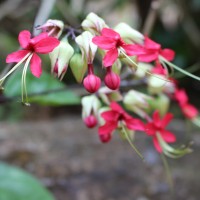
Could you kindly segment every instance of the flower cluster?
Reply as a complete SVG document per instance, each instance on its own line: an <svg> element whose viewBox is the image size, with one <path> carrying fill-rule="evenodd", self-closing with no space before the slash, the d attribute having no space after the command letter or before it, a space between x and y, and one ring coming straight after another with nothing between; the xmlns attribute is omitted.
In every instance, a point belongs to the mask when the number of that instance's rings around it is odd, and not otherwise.
<svg viewBox="0 0 200 200"><path fill-rule="evenodd" d="M38 54L48 54L51 62L51 71L54 76L62 80L69 66L77 82L82 83L87 92L93 93L82 98L82 117L84 122L89 129L98 126L98 132L101 142L106 143L110 141L113 136L114 132L119 132L120 136L128 141L140 156L141 155L132 143L133 136L138 131L144 133L152 138L155 148L158 152L174 158L179 157L191 152L189 147L174 148L168 144L176 141L176 135L167 130L167 126L174 116L168 112L170 100L175 100L180 107L184 115L198 125L198 111L189 101L188 97L184 89L179 89L175 80L169 77L171 70L176 69L193 78L200 80L200 78L181 69L172 63L176 53L170 49L161 47L161 45L124 23L120 23L112 29L107 25L105 21L94 13L90 13L82 23L82 30L77 30L66 25L61 20L49 20L44 24L36 28L42 31L39 35L32 37L29 31L21 31L19 35L19 42L22 49L8 55L6 59L6 63L17 63L7 74L0 79L0 84L23 63L25 63L22 74L22 102L28 103L26 87L26 74L29 64L31 73L38 78L41 76L42 72L41 60ZM147 89L145 93L137 88L133 88L134 85L145 85Z"/></svg>

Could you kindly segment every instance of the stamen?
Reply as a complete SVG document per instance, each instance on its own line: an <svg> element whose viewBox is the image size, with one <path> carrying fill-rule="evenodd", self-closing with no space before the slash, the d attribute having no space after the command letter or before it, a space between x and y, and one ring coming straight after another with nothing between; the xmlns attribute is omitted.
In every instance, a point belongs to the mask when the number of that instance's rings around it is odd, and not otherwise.
<svg viewBox="0 0 200 200"><path fill-rule="evenodd" d="M26 62L25 63L22 74L21 85L22 99L22 103L23 103L28 106L30 105L28 102L27 90L26 83L26 75L28 67L28 66L33 55L32 53L28 58ZM24 100L24 92L25 94L25 103Z"/></svg>
<svg viewBox="0 0 200 200"><path fill-rule="evenodd" d="M0 85L2 85L5 79L13 72L28 58L31 54L32 53L28 53L24 58L21 59L23 60L19 60L21 61L17 63L5 76L0 79Z"/></svg>
<svg viewBox="0 0 200 200"><path fill-rule="evenodd" d="M122 53L131 63L132 63L138 68L142 70L148 74L153 76L157 78L167 82L171 82L171 81L160 77L154 74L153 74L150 72L146 70L140 66L138 66L138 64L132 60L129 56L126 55L128 54L126 54L124 49L120 47L119 49L121 54Z"/></svg>

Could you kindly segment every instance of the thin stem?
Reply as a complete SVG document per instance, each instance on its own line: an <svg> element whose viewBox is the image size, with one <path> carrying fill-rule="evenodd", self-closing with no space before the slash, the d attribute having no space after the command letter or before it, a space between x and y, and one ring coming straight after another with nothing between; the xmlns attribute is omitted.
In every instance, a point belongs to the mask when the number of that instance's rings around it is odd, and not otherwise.
<svg viewBox="0 0 200 200"><path fill-rule="evenodd" d="M162 152L161 157L162 161L166 172L167 178L171 191L173 192L173 187L174 185L172 176L170 168L167 160L164 154Z"/></svg>
<svg viewBox="0 0 200 200"><path fill-rule="evenodd" d="M124 133L127 140L131 146L140 158L144 161L144 157L143 156L139 151L133 144L130 137L129 136L126 130L122 124L122 129Z"/></svg>
<svg viewBox="0 0 200 200"><path fill-rule="evenodd" d="M159 55L159 60L160 58L161 62L164 62L178 71L179 71L184 74L199 81L200 81L200 77L196 76L197 75L191 74L191 73L186 71L182 69L170 62L165 59L164 57L160 56Z"/></svg>

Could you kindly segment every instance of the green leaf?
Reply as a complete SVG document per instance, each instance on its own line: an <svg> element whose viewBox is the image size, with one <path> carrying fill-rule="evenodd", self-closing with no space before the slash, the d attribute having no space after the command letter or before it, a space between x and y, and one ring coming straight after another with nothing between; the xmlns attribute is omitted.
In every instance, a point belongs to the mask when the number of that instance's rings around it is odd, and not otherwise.
<svg viewBox="0 0 200 200"><path fill-rule="evenodd" d="M34 77L30 72L30 71L27 72L26 81L27 90L28 92L29 102L37 103L43 105L51 105L55 106L64 105L75 105L80 104L80 97L79 97L72 91L66 88L65 84L64 84L57 79L54 78L49 74L43 71L42 76L39 78ZM5 89L4 94L8 97L17 97L21 98L21 74L22 74L21 70L17 70L11 77L9 77L4 87Z"/></svg>
<svg viewBox="0 0 200 200"><path fill-rule="evenodd" d="M4 163L0 163L0 199L3 200L54 200L54 198L42 185L42 184L29 174L15 167L10 166Z"/></svg>

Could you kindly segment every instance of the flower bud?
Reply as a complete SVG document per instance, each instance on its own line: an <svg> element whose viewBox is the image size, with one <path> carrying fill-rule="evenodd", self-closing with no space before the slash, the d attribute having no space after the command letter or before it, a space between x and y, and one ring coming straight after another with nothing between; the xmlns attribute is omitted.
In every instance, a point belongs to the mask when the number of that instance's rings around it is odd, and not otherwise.
<svg viewBox="0 0 200 200"><path fill-rule="evenodd" d="M96 52L97 50L97 46L94 44L93 44L92 40L93 36L90 32L86 31L85 30L82 34L77 37L76 38L75 40L81 50L82 54L83 61L87 63L88 65L88 63L92 63Z"/></svg>
<svg viewBox="0 0 200 200"><path fill-rule="evenodd" d="M95 116L91 114L92 115L90 115L87 117L83 119L85 124L88 128L92 128L96 126L97 124L97 120Z"/></svg>
<svg viewBox="0 0 200 200"><path fill-rule="evenodd" d="M141 33L136 30L132 28L127 24L125 23L119 23L114 29L115 31L119 33L124 40L128 43L134 43L132 42L136 43L143 44L144 38L144 37Z"/></svg>
<svg viewBox="0 0 200 200"><path fill-rule="evenodd" d="M153 98L140 92L138 92L134 90L130 90L124 97L124 104L127 109L137 113L138 109L142 109L142 110L146 108L148 108L149 105L148 100L154 99Z"/></svg>
<svg viewBox="0 0 200 200"><path fill-rule="evenodd" d="M71 58L74 53L74 50L68 42L67 39L63 39L62 41L61 39L59 46L58 46L50 53L49 54L51 62L51 66L52 70L51 70L54 75L61 79L63 78L67 70L69 62Z"/></svg>
<svg viewBox="0 0 200 200"><path fill-rule="evenodd" d="M109 68L107 68L107 72L105 77L104 80L105 85L109 88L113 90L115 90L119 88L120 84L120 76L115 73Z"/></svg>
<svg viewBox="0 0 200 200"><path fill-rule="evenodd" d="M62 33L63 29L64 29L64 25L63 21L59 20L55 20L49 19L46 23L42 25L37 27L37 29L41 29L43 33L44 32L47 32L49 36L50 36L54 37L59 38Z"/></svg>
<svg viewBox="0 0 200 200"><path fill-rule="evenodd" d="M106 133L108 134L99 134L99 139L100 137L101 142L106 143L110 141L111 139L111 133Z"/></svg>
<svg viewBox="0 0 200 200"><path fill-rule="evenodd" d="M153 66L153 65L145 63L143 63L139 62L138 65L138 67L135 73L135 76L139 78L143 78L148 74L145 72L150 71L151 71L151 70Z"/></svg>
<svg viewBox="0 0 200 200"><path fill-rule="evenodd" d="M152 94L157 94L161 93L164 89L164 87L167 82L164 80L162 79L166 79L166 77L161 75L157 75L156 73L156 77L152 75L148 78L148 91Z"/></svg>
<svg viewBox="0 0 200 200"><path fill-rule="evenodd" d="M86 76L83 81L83 84L86 90L91 93L95 93L100 88L101 82L100 78L97 76L93 74L90 74Z"/></svg>
<svg viewBox="0 0 200 200"><path fill-rule="evenodd" d="M108 27L103 19L98 16L94 13L92 13L92 12L88 14L86 18L82 23L83 24L81 24L83 28L85 31L89 31L93 34L95 35L99 35L101 33L102 29Z"/></svg>

